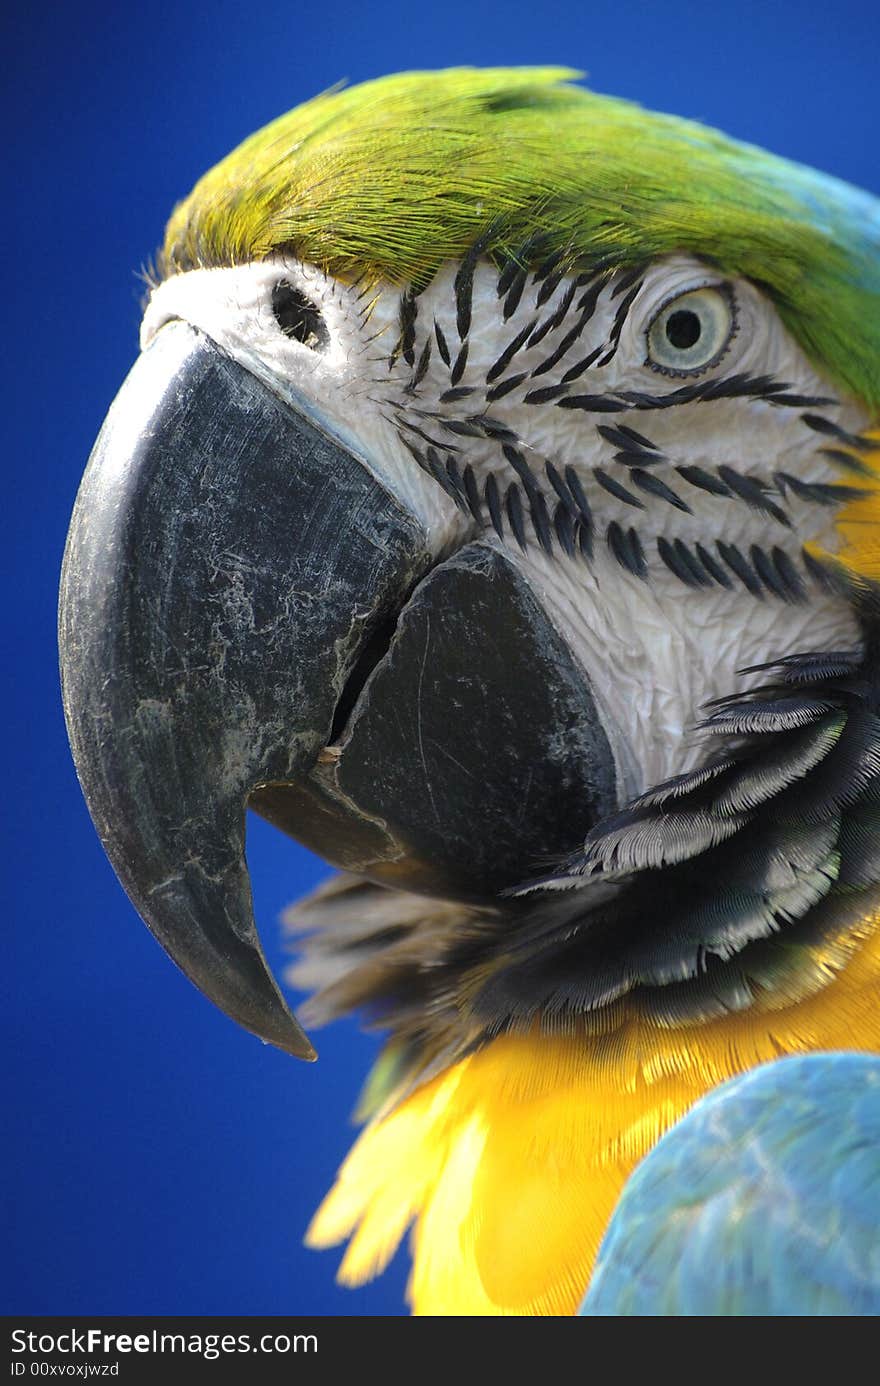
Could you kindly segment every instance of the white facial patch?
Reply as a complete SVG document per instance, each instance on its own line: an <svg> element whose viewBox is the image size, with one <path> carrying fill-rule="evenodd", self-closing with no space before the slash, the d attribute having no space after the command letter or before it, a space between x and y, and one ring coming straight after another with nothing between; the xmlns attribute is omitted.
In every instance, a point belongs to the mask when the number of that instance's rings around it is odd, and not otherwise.
<svg viewBox="0 0 880 1386"><path fill-rule="evenodd" d="M699 762L703 747L692 731L706 702L763 680L738 676L742 668L796 652L858 646L859 630L848 601L829 589L803 549L807 541L835 553L841 544L834 525L852 441L869 421L860 406L841 398L812 367L765 298L749 282L730 280L696 259L675 255L642 270L583 277L448 264L418 296L388 285L358 289L290 259L178 275L155 290L143 323L143 345L172 317L191 322L284 398L307 403L362 457L381 483L426 523L437 555L481 532L512 554L585 669L615 757L621 801ZM291 285L320 317L320 337L284 333L274 303L278 284Z"/></svg>

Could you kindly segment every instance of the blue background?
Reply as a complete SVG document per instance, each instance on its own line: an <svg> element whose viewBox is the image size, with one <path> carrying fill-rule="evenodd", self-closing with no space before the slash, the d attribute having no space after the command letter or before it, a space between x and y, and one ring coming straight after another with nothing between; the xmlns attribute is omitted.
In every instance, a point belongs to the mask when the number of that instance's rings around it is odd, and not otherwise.
<svg viewBox="0 0 880 1386"><path fill-rule="evenodd" d="M0 1014L9 1124L3 1147L4 1244L2 1310L8 1313L397 1314L403 1311L406 1257L378 1283L352 1294L333 1285L338 1253L307 1253L300 1245L305 1225L353 1137L348 1115L376 1044L350 1022L318 1035L320 1063L299 1065L234 1028L182 978L136 918L99 848L69 759L57 688L55 624L57 577L68 518L90 444L136 350L141 286L136 273L157 248L167 213L201 173L257 126L343 77L355 81L408 67L561 61L588 70L593 87L696 118L880 192L876 74L880 28L876 0L742 2L731 7L618 0L419 4L382 0L369 4L150 2L35 7L2 21L4 202L2 420L4 609L9 622L4 649L4 952ZM286 962L277 920L283 906L327 873L320 862L256 820L248 838L258 921L275 972Z"/></svg>

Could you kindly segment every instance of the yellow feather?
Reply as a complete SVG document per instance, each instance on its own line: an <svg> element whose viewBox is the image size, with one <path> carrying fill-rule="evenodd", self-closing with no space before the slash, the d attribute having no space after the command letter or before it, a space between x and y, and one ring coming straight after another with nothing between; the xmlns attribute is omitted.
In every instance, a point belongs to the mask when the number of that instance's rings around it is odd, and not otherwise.
<svg viewBox="0 0 880 1386"><path fill-rule="evenodd" d="M872 430L863 435L878 444L877 450L853 452L854 456L874 474L846 476L846 485L862 489L862 494L852 499L839 510L834 524L842 541L841 551L833 557L851 574L876 581L880 580L880 491L877 486L880 479L880 431ZM808 543L807 547L816 557L828 559L828 555L814 545ZM842 448L844 452L853 450Z"/></svg>
<svg viewBox="0 0 880 1386"><path fill-rule="evenodd" d="M598 1245L626 1177L664 1131L707 1091L734 1074L784 1054L831 1049L880 1050L880 918L866 919L860 932L812 948L812 993L803 995L803 955L801 949L801 996L783 1001L770 992L758 995L751 1009L690 1026L661 1028L635 999L621 1009L614 1034L571 1033L564 1036L533 1033L498 1038L412 1094L398 1108L365 1129L308 1232L310 1245L327 1247L355 1231L339 1275L348 1284L362 1283L383 1268L409 1222L413 1222L411 1304L418 1315L571 1315L587 1284Z"/></svg>

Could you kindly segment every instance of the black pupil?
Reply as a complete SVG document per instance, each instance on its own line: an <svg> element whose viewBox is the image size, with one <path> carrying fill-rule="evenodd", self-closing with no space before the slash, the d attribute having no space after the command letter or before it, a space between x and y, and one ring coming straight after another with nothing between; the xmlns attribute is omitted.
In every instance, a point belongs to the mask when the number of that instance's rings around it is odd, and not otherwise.
<svg viewBox="0 0 880 1386"><path fill-rule="evenodd" d="M682 350L691 348L698 342L701 335L701 322L699 317L693 310L679 309L672 313L666 323L666 335L669 342L674 348Z"/></svg>
<svg viewBox="0 0 880 1386"><path fill-rule="evenodd" d="M314 350L320 350L328 344L329 334L319 309L297 288L287 281L279 281L273 289L272 309L280 328L285 335Z"/></svg>

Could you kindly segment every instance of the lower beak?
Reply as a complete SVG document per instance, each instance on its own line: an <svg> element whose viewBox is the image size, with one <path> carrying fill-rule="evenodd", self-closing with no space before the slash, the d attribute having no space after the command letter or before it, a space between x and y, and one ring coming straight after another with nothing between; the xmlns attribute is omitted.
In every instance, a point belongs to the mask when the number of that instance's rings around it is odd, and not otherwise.
<svg viewBox="0 0 880 1386"><path fill-rule="evenodd" d="M113 405L96 444L75 505L62 572L59 637L65 713L76 765L89 808L109 858L134 904L167 952L206 995L248 1030L291 1054L313 1059L315 1053L267 969L256 930L244 850L245 803L256 786L305 778L326 742L344 685L373 634L402 604L432 562L424 527L383 488L366 466L307 409L285 403L182 322L166 326L135 365Z"/></svg>

